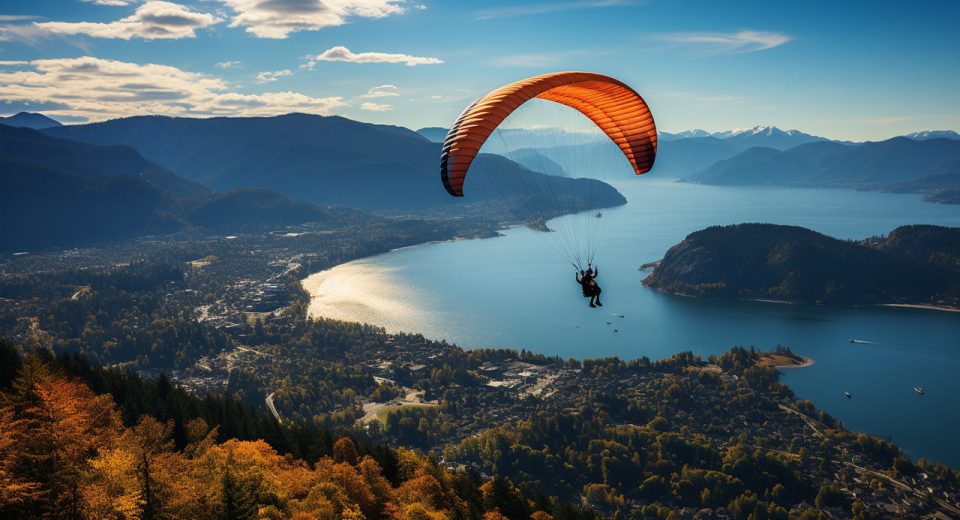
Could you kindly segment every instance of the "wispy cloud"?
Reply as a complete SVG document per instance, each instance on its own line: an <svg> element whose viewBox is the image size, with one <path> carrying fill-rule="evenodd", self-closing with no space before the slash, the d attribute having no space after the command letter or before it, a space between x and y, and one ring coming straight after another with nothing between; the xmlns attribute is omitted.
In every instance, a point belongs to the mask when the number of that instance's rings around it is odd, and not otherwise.
<svg viewBox="0 0 960 520"><path fill-rule="evenodd" d="M182 116L247 115L273 115L294 112L326 114L349 104L341 97L313 97L290 91L249 94L232 91L226 82L219 78L187 71L167 65L130 63L87 56L78 58L33 60L26 66L0 67L0 101L57 106L49 115L69 117L78 120L102 120L139 114Z"/></svg>
<svg viewBox="0 0 960 520"><path fill-rule="evenodd" d="M562 50L547 52L538 52L507 55L492 57L488 62L490 65L502 67L543 67L561 65L565 62L572 59L606 54L610 51L601 49L578 49L574 50Z"/></svg>
<svg viewBox="0 0 960 520"><path fill-rule="evenodd" d="M38 44L49 37L48 33L32 24L12 23L7 24L0 24L0 42L7 41L12 41L21 42L33 46Z"/></svg>
<svg viewBox="0 0 960 520"><path fill-rule="evenodd" d="M705 94L701 92L676 90L665 88L654 88L648 90L648 94L666 98L672 98L683 102L685 106L703 107L710 106L744 104L747 100L743 96L715 93Z"/></svg>
<svg viewBox="0 0 960 520"><path fill-rule="evenodd" d="M300 67L304 68L313 69L319 61L360 63L402 63L410 67L419 65L438 64L444 63L440 59L432 57L425 57L394 53L372 52L365 52L355 53L342 46L336 46L314 56L306 56L307 62Z"/></svg>
<svg viewBox="0 0 960 520"><path fill-rule="evenodd" d="M216 68L224 70L239 68L243 62L234 60L235 61L229 61L219 62L214 65Z"/></svg>
<svg viewBox="0 0 960 520"><path fill-rule="evenodd" d="M222 20L211 14L194 11L184 5L158 0L150 0L138 7L133 15L113 22L104 23L90 22L42 22L34 23L35 27L52 33L68 35L84 35L99 38L128 40L132 38L151 39L169 39L192 38L196 36L196 30L218 23Z"/></svg>
<svg viewBox="0 0 960 520"><path fill-rule="evenodd" d="M388 104L384 104L369 102L365 102L360 105L361 110L377 112L384 112L393 110L393 106Z"/></svg>
<svg viewBox="0 0 960 520"><path fill-rule="evenodd" d="M110 6L124 6L133 3L133 0L81 0L87 3L92 3L97 5Z"/></svg>
<svg viewBox="0 0 960 520"><path fill-rule="evenodd" d="M385 84L370 88L368 92L358 97L363 98L372 98L395 97L400 96L399 91L397 86L389 84Z"/></svg>
<svg viewBox="0 0 960 520"><path fill-rule="evenodd" d="M786 33L762 31L744 30L733 33L671 33L658 35L654 38L662 41L689 48L698 54L709 55L745 53L771 49L786 44L794 38Z"/></svg>
<svg viewBox="0 0 960 520"><path fill-rule="evenodd" d="M245 31L257 37L283 39L294 31L315 30L346 24L350 18L381 18L406 13L406 0L238 0L220 0L235 13L230 23L230 27L245 27ZM421 9L421 4L415 4L414 8Z"/></svg>
<svg viewBox="0 0 960 520"><path fill-rule="evenodd" d="M0 22L8 22L27 21L40 19L42 17L31 15L0 15Z"/></svg>
<svg viewBox="0 0 960 520"><path fill-rule="evenodd" d="M282 69L284 70L271 71L267 71L258 73L256 77L258 82L262 83L273 82L277 80L282 77L291 76L293 73L288 69Z"/></svg>
<svg viewBox="0 0 960 520"><path fill-rule="evenodd" d="M601 8L635 5L640 2L633 0L582 0L580 1L562 1L521 6L487 9L475 12L473 17L477 20L486 20L500 18L545 14L564 11Z"/></svg>

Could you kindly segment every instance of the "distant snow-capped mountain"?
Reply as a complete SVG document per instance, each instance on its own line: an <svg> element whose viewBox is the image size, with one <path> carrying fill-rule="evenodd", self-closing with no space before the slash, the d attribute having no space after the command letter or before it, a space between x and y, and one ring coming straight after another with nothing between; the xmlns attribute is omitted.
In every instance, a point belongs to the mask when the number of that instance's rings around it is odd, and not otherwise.
<svg viewBox="0 0 960 520"><path fill-rule="evenodd" d="M924 131L914 132L904 136L914 140L924 140L940 138L953 139L960 139L960 134L952 130L928 130Z"/></svg>
<svg viewBox="0 0 960 520"><path fill-rule="evenodd" d="M784 150L812 142L827 141L826 138L809 134L796 130L782 130L773 126L756 126L749 128L733 130L728 132L718 132L713 136L724 140L743 150L758 146Z"/></svg>
<svg viewBox="0 0 960 520"><path fill-rule="evenodd" d="M801 135L810 135L796 130L782 130L774 126L762 126L758 125L750 128L743 128L726 131L716 132L710 135L721 139L747 135L754 136L761 136L770 137L782 135L790 136Z"/></svg>
<svg viewBox="0 0 960 520"><path fill-rule="evenodd" d="M693 129L675 133L665 132L659 132L659 135L662 140L672 140L692 138L711 137L711 133L701 129Z"/></svg>

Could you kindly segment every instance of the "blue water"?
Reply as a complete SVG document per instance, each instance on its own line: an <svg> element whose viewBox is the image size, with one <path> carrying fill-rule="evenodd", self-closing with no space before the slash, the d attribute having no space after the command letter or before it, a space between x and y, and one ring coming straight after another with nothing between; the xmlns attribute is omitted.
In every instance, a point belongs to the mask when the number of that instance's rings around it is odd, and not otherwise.
<svg viewBox="0 0 960 520"><path fill-rule="evenodd" d="M603 245L598 260L605 307L591 310L580 296L572 268L547 245L540 233L524 228L508 229L503 237L422 245L346 264L306 279L305 286L314 296L310 313L378 324L393 330L416 331L434 339L446 339L466 347L493 346L524 348L544 353L577 358L606 356L662 358L686 349L700 354L721 353L735 344L769 349L780 343L816 361L812 367L785 371L785 380L799 395L842 420L848 428L891 438L913 456L936 460L960 468L960 409L954 398L960 394L960 314L925 310L881 308L842 308L751 302L718 302L659 294L641 285L640 264L661 258L666 250L691 232L715 224L762 222L802 225L835 237L857 239L887 233L898 225L921 223L960 226L960 206L928 204L913 195L810 189L711 187L642 178L618 187L630 200L626 206L603 211ZM868 340L871 344L850 344L849 338ZM917 384L926 388L926 396L913 392Z"/></svg>

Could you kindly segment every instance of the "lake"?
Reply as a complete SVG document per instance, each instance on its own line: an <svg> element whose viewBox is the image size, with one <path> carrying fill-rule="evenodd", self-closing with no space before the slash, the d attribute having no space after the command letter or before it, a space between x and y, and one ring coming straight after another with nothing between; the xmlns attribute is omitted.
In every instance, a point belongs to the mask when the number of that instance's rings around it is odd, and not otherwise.
<svg viewBox="0 0 960 520"><path fill-rule="evenodd" d="M922 202L918 196L842 190L703 186L642 177L617 187L630 201L624 206L603 211L602 249L597 257L605 307L591 310L581 296L572 267L544 242L541 232L513 227L498 238L426 244L352 262L309 276L303 285L313 296L309 314L380 325L391 331L419 332L432 339L445 339L468 348L486 346L524 348L552 355L581 358L606 356L663 358L685 349L704 355L726 351L734 344L769 349L781 343L816 361L812 367L785 371L784 379L797 393L843 421L849 429L891 438L912 456L933 459L960 469L960 408L954 398L960 394L960 314L937 311L872 307L844 308L751 302L719 302L660 294L641 285L640 264L656 260L689 233L711 225L754 222L800 225L839 238L858 239L887 233L899 225L919 223L960 226L960 207ZM925 386L926 395L918 395L912 388ZM850 344L851 337L872 342Z"/></svg>

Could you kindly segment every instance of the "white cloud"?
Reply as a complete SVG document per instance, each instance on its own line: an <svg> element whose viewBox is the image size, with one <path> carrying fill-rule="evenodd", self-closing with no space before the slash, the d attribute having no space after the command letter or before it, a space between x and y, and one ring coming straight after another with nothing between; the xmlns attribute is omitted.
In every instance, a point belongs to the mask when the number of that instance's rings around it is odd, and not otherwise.
<svg viewBox="0 0 960 520"><path fill-rule="evenodd" d="M474 18L478 20L484 20L509 17L533 15L573 10L588 9L633 5L638 3L634 0L582 0L584 1L556 2L481 10L474 13Z"/></svg>
<svg viewBox="0 0 960 520"><path fill-rule="evenodd" d="M329 27L343 25L350 17L365 18L381 18L406 13L405 0L220 0L235 13L230 23L230 27L245 27L247 32L262 38L286 38L290 33L303 30L317 30Z"/></svg>
<svg viewBox="0 0 960 520"><path fill-rule="evenodd" d="M774 48L789 42L793 37L783 33L745 30L734 33L675 33L659 35L657 38L663 41L691 47L703 54L724 54L752 52Z"/></svg>
<svg viewBox="0 0 960 520"><path fill-rule="evenodd" d="M429 64L440 64L444 62L438 58L414 56L403 54L376 52L366 52L354 53L347 48L342 46L335 46L315 56L307 56L308 62L301 67L306 68L313 69L318 62L323 61L329 61L359 63L403 63L410 67Z"/></svg>
<svg viewBox="0 0 960 520"><path fill-rule="evenodd" d="M392 97L396 97L400 95L398 89L395 85L387 84L371 87L366 93L360 96L360 98L373 98Z"/></svg>
<svg viewBox="0 0 960 520"><path fill-rule="evenodd" d="M225 61L223 62L219 62L215 64L215 67L224 70L226 70L240 67L243 63L240 61Z"/></svg>
<svg viewBox="0 0 960 520"><path fill-rule="evenodd" d="M25 43L34 47L49 37L48 33L32 24L19 24L13 23L11 24L4 24L0 25L0 42L5 41L16 41Z"/></svg>
<svg viewBox="0 0 960 520"><path fill-rule="evenodd" d="M40 22L33 24L38 28L57 34L75 35L80 34L100 38L121 39L128 40L132 38L153 39L175 39L196 37L196 31L222 21L212 14L194 11L183 5L159 0L150 0L139 6L131 16L110 23L86 22Z"/></svg>
<svg viewBox="0 0 960 520"><path fill-rule="evenodd" d="M267 71L258 73L256 77L258 82L264 83L268 82L272 82L282 77L291 76L292 72L286 68L282 70L274 71Z"/></svg>
<svg viewBox="0 0 960 520"><path fill-rule="evenodd" d="M365 102L360 105L361 109L366 111L381 112L392 111L393 107L388 104L384 104L369 102Z"/></svg>
<svg viewBox="0 0 960 520"><path fill-rule="evenodd" d="M0 101L15 103L40 103L58 107L47 111L48 115L88 120L102 120L133 115L150 114L176 116L240 116L273 115L292 112L327 114L338 108L348 106L343 97L327 97L317 98L294 92L270 92L248 94L230 91L225 81L215 77L186 71L170 66L155 64L140 64L89 57L33 60L28 67L9 68L0 66Z"/></svg>

